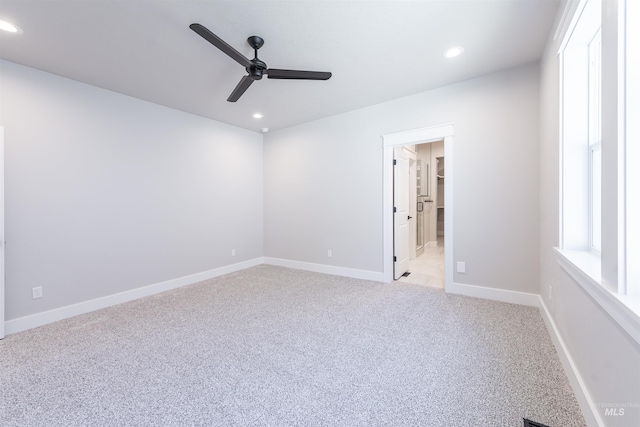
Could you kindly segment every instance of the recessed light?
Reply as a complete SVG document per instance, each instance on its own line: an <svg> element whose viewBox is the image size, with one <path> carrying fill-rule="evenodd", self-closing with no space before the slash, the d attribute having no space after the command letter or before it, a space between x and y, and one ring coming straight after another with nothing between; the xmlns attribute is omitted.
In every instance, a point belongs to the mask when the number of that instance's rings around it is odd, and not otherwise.
<svg viewBox="0 0 640 427"><path fill-rule="evenodd" d="M0 30L2 30L10 33L19 34L23 33L22 29L16 25L10 22L4 20L0 20Z"/></svg>
<svg viewBox="0 0 640 427"><path fill-rule="evenodd" d="M269 130L269 128L264 127L262 129L261 127L261 131L264 133L267 133Z"/></svg>
<svg viewBox="0 0 640 427"><path fill-rule="evenodd" d="M459 56L464 50L463 48L458 46L459 47L453 47L447 50L443 55L446 58L453 58Z"/></svg>
<svg viewBox="0 0 640 427"><path fill-rule="evenodd" d="M253 116L254 118L259 119L263 117L264 116L260 113L257 113L253 114Z"/></svg>

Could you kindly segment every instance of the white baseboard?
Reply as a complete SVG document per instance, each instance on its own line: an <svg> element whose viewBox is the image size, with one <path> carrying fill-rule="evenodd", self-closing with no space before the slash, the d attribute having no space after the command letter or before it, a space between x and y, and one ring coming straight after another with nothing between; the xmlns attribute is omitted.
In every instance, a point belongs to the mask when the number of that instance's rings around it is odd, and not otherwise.
<svg viewBox="0 0 640 427"><path fill-rule="evenodd" d="M457 294L491 300L504 302L528 306L539 307L539 295L537 294L527 293L479 286L456 283L452 283L451 285L444 287L447 293Z"/></svg>
<svg viewBox="0 0 640 427"><path fill-rule="evenodd" d="M298 261L268 257L264 257L264 263L266 264L308 271L328 274L352 278L383 282L388 282L385 278L384 273L365 270L354 269L342 267Z"/></svg>
<svg viewBox="0 0 640 427"><path fill-rule="evenodd" d="M547 328L571 385L586 422L589 427L604 427L605 425L598 409L590 395L586 386L574 362L572 357L561 336L550 313L547 308L541 296L538 295L540 311Z"/></svg>
<svg viewBox="0 0 640 427"><path fill-rule="evenodd" d="M11 320L5 322L5 331L7 335L19 332L78 315L130 301L199 282L205 280L238 271L264 263L264 259L260 257L250 260L221 267L203 272L166 281L95 299Z"/></svg>

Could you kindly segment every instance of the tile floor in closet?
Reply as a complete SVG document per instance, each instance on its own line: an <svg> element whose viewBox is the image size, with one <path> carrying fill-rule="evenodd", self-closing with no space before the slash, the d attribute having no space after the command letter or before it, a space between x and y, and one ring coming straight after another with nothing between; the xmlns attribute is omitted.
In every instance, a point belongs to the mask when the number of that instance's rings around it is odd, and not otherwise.
<svg viewBox="0 0 640 427"><path fill-rule="evenodd" d="M428 286L440 288L444 288L444 236L438 236L437 246L433 247L426 247L421 255L410 261L409 270L410 274L406 277L402 277L397 281L401 282Z"/></svg>

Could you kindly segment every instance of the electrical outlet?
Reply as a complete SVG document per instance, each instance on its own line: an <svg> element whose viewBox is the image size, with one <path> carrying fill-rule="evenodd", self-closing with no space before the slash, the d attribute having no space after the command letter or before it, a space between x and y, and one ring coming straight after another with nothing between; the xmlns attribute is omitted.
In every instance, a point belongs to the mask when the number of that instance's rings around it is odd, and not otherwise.
<svg viewBox="0 0 640 427"><path fill-rule="evenodd" d="M233 249L231 251L231 256L235 256L236 255L236 251L237 250Z"/></svg>
<svg viewBox="0 0 640 427"><path fill-rule="evenodd" d="M327 252L327 256L330 257L332 257L332 250L329 249Z"/></svg>
<svg viewBox="0 0 640 427"><path fill-rule="evenodd" d="M462 273L462 274L466 273L466 263L464 262L459 262L461 261L457 262L457 270L456 268L457 273Z"/></svg>
<svg viewBox="0 0 640 427"><path fill-rule="evenodd" d="M43 290L41 286L37 287L33 287L32 290L32 298L35 299L42 298L43 294Z"/></svg>

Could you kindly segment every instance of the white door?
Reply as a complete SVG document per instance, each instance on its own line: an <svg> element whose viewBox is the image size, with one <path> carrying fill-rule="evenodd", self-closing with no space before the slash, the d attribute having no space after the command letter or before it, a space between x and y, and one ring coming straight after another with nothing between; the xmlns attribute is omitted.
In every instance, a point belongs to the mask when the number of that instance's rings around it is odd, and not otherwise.
<svg viewBox="0 0 640 427"><path fill-rule="evenodd" d="M4 288L5 283L4 264L4 196L4 127L0 126L0 339L4 338L4 321L5 323L4 310L5 305L4 302L5 295Z"/></svg>
<svg viewBox="0 0 640 427"><path fill-rule="evenodd" d="M395 147L394 150L394 279L398 279L408 270L409 266L411 247L410 207L410 161L413 154L406 147Z"/></svg>

